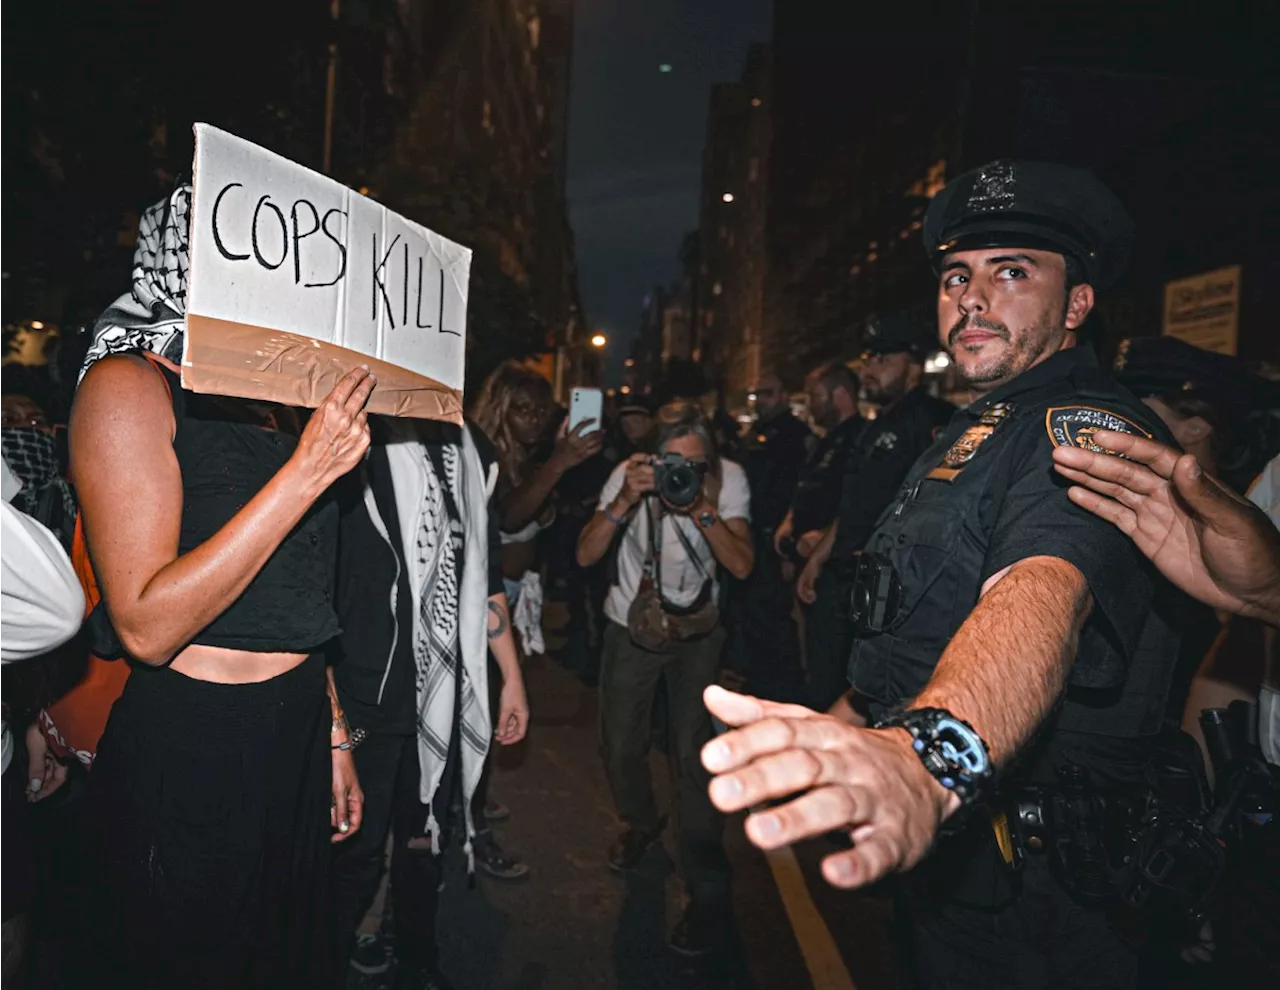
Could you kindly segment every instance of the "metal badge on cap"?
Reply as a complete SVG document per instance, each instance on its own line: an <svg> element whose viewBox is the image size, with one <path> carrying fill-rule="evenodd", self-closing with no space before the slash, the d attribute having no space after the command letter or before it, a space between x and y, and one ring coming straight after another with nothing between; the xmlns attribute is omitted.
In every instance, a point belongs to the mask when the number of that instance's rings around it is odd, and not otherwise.
<svg viewBox="0 0 1280 990"><path fill-rule="evenodd" d="M1007 210L1013 206L1015 195L1015 169L1013 161L999 160L985 166L978 171L974 184L966 203L966 210L977 212L991 212Z"/></svg>

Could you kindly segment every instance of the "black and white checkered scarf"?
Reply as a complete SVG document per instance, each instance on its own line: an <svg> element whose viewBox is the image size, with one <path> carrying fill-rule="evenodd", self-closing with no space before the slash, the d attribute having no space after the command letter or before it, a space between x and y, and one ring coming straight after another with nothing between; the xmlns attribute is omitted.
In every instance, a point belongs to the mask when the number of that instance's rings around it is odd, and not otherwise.
<svg viewBox="0 0 1280 990"><path fill-rule="evenodd" d="M453 732L457 728L468 858L475 829L470 807L491 742L493 723L489 707L486 608L488 593L488 500L497 477L487 477L468 429L462 430L462 443L442 447L443 477L439 476L411 421L394 423L397 438L386 447L400 517L406 562L412 580L416 580L418 608L412 639L418 712L417 723L421 802L428 807L426 832L438 852L440 827L434 816L433 799L444 777ZM446 491L460 515L451 519Z"/></svg>
<svg viewBox="0 0 1280 990"><path fill-rule="evenodd" d="M13 505L20 510L37 518L47 526L54 527L56 523L41 509L48 492L52 491L63 518L74 522L77 510L75 498L68 482L61 474L55 441L49 434L37 429L20 427L0 429L0 451L11 472L22 482L23 486L13 500Z"/></svg>
<svg viewBox="0 0 1280 990"><path fill-rule="evenodd" d="M192 187L183 183L168 197L146 210L139 223L138 241L133 260L132 289L106 309L95 324L93 340L80 373L81 378L92 364L108 355L142 349L161 355L176 363L180 362L185 321L189 260L189 221Z"/></svg>

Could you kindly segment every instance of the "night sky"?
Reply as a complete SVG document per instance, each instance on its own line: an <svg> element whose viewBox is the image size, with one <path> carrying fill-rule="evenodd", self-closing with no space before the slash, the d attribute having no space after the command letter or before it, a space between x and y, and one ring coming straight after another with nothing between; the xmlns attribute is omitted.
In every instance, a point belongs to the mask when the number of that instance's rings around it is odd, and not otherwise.
<svg viewBox="0 0 1280 990"><path fill-rule="evenodd" d="M710 85L739 77L749 44L770 39L770 0L590 0L576 4L576 30L570 114L568 189L584 305L589 322L609 335L608 379L615 382L639 321L644 294L655 284L669 282L678 272L677 252L682 234L697 227L700 172ZM659 72L661 62L672 65L671 73Z"/></svg>

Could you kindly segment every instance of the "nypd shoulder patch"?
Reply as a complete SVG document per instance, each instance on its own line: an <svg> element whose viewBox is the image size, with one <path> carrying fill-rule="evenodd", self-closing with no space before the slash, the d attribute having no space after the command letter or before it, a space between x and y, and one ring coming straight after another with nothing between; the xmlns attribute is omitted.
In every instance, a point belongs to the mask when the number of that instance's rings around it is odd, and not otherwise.
<svg viewBox="0 0 1280 990"><path fill-rule="evenodd" d="M1046 413L1046 428L1053 445L1062 447L1073 446L1101 453L1111 453L1094 443L1092 437L1100 430L1125 433L1150 438L1151 434L1144 430L1131 420L1105 409L1088 406L1050 407Z"/></svg>

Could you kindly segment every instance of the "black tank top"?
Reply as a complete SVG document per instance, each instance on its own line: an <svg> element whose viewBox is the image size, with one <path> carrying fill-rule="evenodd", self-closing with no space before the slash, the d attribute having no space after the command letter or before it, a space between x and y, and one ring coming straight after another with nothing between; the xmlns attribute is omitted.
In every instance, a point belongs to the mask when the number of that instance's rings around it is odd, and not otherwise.
<svg viewBox="0 0 1280 990"><path fill-rule="evenodd" d="M341 632L333 602L337 550L338 508L327 492L283 541L238 599L191 640L194 644L256 652L308 653L327 642ZM176 427L173 443L181 473L183 492L179 555L190 552L228 523L268 482L296 450L297 437L234 419L236 402L184 391L176 374L152 362L165 379L171 394Z"/></svg>

